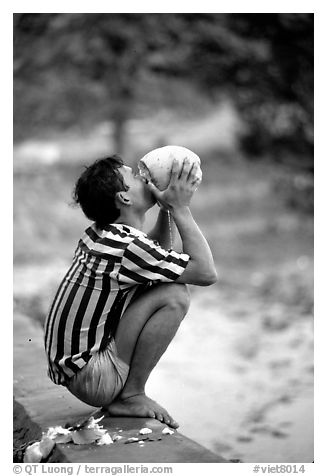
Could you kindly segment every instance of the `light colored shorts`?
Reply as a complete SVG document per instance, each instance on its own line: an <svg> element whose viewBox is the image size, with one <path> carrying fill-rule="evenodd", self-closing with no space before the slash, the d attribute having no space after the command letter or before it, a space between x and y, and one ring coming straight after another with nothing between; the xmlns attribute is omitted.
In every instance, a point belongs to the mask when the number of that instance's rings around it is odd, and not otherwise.
<svg viewBox="0 0 327 476"><path fill-rule="evenodd" d="M112 338L106 349L100 351L92 356L86 365L73 377L67 382L67 388L72 394L85 403L96 407L100 407L109 405L121 391L126 381L129 371L129 366L118 357L116 345L114 339Z"/></svg>

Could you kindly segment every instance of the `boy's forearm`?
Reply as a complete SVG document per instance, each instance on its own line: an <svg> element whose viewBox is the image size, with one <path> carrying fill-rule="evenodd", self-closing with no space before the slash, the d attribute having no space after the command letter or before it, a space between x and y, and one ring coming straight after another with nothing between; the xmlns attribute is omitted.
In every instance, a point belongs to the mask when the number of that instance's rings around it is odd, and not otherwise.
<svg viewBox="0 0 327 476"><path fill-rule="evenodd" d="M158 241L161 246L166 249L170 249L174 244L176 238L177 232L176 226L173 219L172 214L170 218L171 232L170 232L168 212L164 209L160 209L158 216L157 221L153 229L148 234L151 239Z"/></svg>
<svg viewBox="0 0 327 476"><path fill-rule="evenodd" d="M173 217L182 240L183 252L187 253L198 266L199 272L203 271L208 272L209 269L215 274L215 266L211 250L207 241L192 216L190 209L187 207L182 207L172 211L172 215Z"/></svg>

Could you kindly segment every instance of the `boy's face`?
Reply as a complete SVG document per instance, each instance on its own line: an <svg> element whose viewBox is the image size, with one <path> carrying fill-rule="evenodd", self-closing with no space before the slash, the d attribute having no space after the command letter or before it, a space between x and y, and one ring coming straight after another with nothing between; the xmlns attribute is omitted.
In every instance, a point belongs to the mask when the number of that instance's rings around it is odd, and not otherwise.
<svg viewBox="0 0 327 476"><path fill-rule="evenodd" d="M154 205L156 202L155 198L146 185L144 178L139 175L139 172L133 172L132 168L124 165L118 169L123 178L125 184L129 189L125 193L131 201L131 205L138 209L144 209L145 211Z"/></svg>

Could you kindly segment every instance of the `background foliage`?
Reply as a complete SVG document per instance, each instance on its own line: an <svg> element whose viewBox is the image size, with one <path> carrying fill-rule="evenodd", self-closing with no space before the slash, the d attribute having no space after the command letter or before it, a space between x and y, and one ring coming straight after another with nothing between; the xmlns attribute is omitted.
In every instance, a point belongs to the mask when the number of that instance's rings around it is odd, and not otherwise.
<svg viewBox="0 0 327 476"><path fill-rule="evenodd" d="M44 129L67 128L77 124L83 126L105 118L114 120L117 152L123 148L125 121L139 115L152 105L154 96L164 81L190 83L202 94L214 101L223 95L228 96L240 113L247 127L241 141L242 148L252 157L268 154L278 161L290 159L312 171L313 127L313 14L270 14L14 14L15 136L16 140L33 132L42 133ZM166 97L161 97L162 102L168 101Z"/></svg>

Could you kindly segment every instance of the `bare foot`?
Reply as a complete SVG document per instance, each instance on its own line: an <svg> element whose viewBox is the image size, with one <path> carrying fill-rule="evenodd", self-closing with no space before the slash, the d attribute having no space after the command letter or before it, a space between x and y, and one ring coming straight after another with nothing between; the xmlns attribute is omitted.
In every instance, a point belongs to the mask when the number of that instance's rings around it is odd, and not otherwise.
<svg viewBox="0 0 327 476"><path fill-rule="evenodd" d="M169 415L167 411L156 402L148 397L144 394L138 394L124 398L119 397L110 404L107 408L109 415L116 416L148 417L157 419L173 428L178 428L179 424Z"/></svg>

